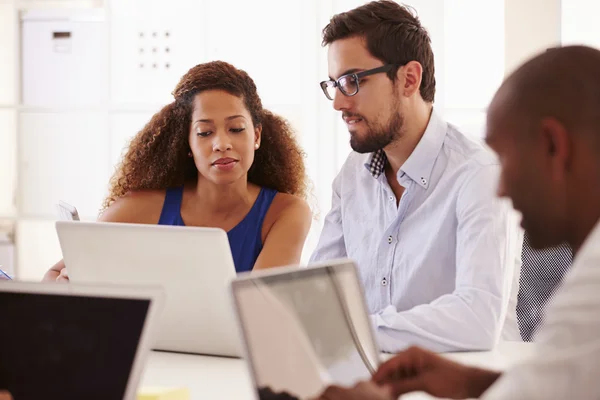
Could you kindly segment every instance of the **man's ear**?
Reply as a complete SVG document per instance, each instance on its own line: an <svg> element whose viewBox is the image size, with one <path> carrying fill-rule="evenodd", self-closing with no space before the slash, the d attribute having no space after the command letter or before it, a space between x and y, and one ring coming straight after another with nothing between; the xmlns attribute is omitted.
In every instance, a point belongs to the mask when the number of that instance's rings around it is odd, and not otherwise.
<svg viewBox="0 0 600 400"><path fill-rule="evenodd" d="M407 97L412 97L415 93L419 93L420 85L421 85L423 69L421 64L416 61L411 61L398 69L396 76L398 82L402 85L401 92Z"/></svg>
<svg viewBox="0 0 600 400"><path fill-rule="evenodd" d="M555 177L562 178L570 166L572 154L572 146L569 135L564 125L555 118L545 118L541 120L540 126L544 149L546 156L549 161L549 167Z"/></svg>

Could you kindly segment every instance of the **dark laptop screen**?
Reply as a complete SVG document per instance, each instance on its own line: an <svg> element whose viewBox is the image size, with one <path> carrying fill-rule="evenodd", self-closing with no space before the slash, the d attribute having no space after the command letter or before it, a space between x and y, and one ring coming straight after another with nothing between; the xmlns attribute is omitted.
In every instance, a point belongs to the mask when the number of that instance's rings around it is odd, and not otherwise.
<svg viewBox="0 0 600 400"><path fill-rule="evenodd" d="M149 300L39 294L0 292L0 389L8 389L16 400L45 399L122 399L125 391L150 303Z"/></svg>

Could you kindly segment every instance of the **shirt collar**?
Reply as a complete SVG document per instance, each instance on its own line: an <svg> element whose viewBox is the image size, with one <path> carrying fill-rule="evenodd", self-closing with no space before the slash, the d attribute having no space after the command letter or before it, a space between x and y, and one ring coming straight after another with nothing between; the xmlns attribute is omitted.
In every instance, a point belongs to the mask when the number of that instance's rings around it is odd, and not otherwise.
<svg viewBox="0 0 600 400"><path fill-rule="evenodd" d="M447 132L447 123L438 115L434 109L431 114L429 122L425 131L421 139L407 160L402 166L399 172L400 176L406 175L425 189L430 185L430 175L443 143ZM384 171L387 164L387 157L382 148L372 154L365 166L369 171L373 177L377 179Z"/></svg>
<svg viewBox="0 0 600 400"><path fill-rule="evenodd" d="M387 157L383 149L381 149L371 154L371 156L368 161L365 165L373 177L376 179L383 173L387 164Z"/></svg>

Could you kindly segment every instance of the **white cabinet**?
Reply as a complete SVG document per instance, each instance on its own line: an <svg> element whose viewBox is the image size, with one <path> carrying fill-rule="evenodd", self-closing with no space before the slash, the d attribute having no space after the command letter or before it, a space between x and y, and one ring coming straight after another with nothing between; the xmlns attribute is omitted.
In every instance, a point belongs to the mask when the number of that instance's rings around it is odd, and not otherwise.
<svg viewBox="0 0 600 400"><path fill-rule="evenodd" d="M102 10L39 10L25 13L22 18L21 36L22 70L22 101L25 106L46 107L76 107L97 106L105 104L108 100L107 33Z"/></svg>
<svg viewBox="0 0 600 400"><path fill-rule="evenodd" d="M0 104L15 104L17 100L16 97L16 81L17 55L16 46L17 40L16 36L17 26L17 14L10 2L6 3L0 2L0 48L2 52L0 67Z"/></svg>
<svg viewBox="0 0 600 400"><path fill-rule="evenodd" d="M111 101L116 104L133 103L156 104L166 104L173 100L172 93L180 78L192 67L205 61L205 41L206 17L203 7L203 2L198 0L173 0L169 1L151 0L114 0L110 2L111 18L111 30L110 34L111 52Z"/></svg>
<svg viewBox="0 0 600 400"><path fill-rule="evenodd" d="M16 150L16 114L14 110L10 109L0 110L0 217L5 216L14 216L16 211L14 202L16 185Z"/></svg>
<svg viewBox="0 0 600 400"><path fill-rule="evenodd" d="M75 205L82 217L96 217L106 192L110 170L109 163L108 119L106 113L21 113L20 118L19 198L21 214L27 217L56 217L55 204L61 199Z"/></svg>
<svg viewBox="0 0 600 400"><path fill-rule="evenodd" d="M16 277L21 280L25 280L40 281L49 268L62 258L60 246L56 232L54 221L43 221L37 220L21 219L17 225L16 234L16 243L18 267L16 269Z"/></svg>

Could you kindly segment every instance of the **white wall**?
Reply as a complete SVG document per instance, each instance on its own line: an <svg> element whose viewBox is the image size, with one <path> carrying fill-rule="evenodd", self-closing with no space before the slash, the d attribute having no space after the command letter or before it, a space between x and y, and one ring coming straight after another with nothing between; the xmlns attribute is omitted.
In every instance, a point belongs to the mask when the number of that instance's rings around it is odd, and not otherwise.
<svg viewBox="0 0 600 400"><path fill-rule="evenodd" d="M595 1L577 0L562 0L561 9L561 37L563 45L577 44L581 44L600 48L600 25L598 21L598 15L600 15L600 2Z"/></svg>
<svg viewBox="0 0 600 400"><path fill-rule="evenodd" d="M17 88L16 81L17 57L16 12L12 2L7 0L0 0L0 58L3 62L0 62L0 265L2 269L10 273L14 273L14 250L11 243L14 238L14 220L16 213L15 198L16 178L16 113L15 109Z"/></svg>
<svg viewBox="0 0 600 400"><path fill-rule="evenodd" d="M566 3L573 0L505 0L505 37L506 41L505 50L506 54L505 63L506 73L510 73L515 68L531 56L552 47L560 45L561 39L561 2ZM584 5L583 9L588 8Z"/></svg>
<svg viewBox="0 0 600 400"><path fill-rule="evenodd" d="M363 0L202 0L62 0L50 1L0 0L0 219L0 227L16 221L17 261L19 276L36 280L60 254L52 224L55 217L53 206L61 198L76 205L84 219L94 219L106 192L108 179L126 143L162 105L171 100L170 93L181 75L195 64L220 58L248 71L255 80L266 107L287 117L295 126L307 155L307 166L313 185L314 202L321 218L314 223L305 248L305 261L315 245L323 218L329 207L332 181L349 152L348 135L340 117L321 93L318 82L327 76L326 50L320 46L320 33L332 14L363 4ZM597 45L600 37L591 7L600 7L581 0L414 0L407 3L414 7L431 36L436 59L437 96L436 107L448 120L477 137L483 134L486 106L504 75L530 55L561 42L583 42ZM25 9L97 9L104 18L93 58L95 80L85 74L89 69L69 75L74 101L22 105L23 92L20 85L19 40L19 13ZM49 75L50 67L42 61L34 70L38 86L51 87L64 68ZM41 55L48 44L42 35L32 53ZM67 90L42 91L43 97L69 96ZM291 92L288 84L290 75L294 77L296 90Z"/></svg>

